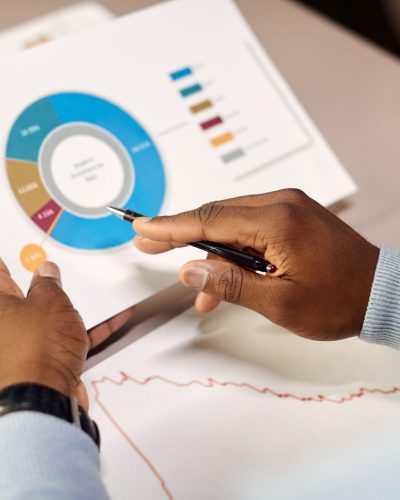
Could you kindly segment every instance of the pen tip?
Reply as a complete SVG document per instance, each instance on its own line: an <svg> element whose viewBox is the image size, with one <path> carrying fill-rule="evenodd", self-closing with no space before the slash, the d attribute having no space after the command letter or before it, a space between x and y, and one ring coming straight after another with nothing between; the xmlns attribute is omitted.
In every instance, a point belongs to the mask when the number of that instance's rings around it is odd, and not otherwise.
<svg viewBox="0 0 400 500"><path fill-rule="evenodd" d="M123 216L124 212L122 209L110 206L107 206L107 209L112 213L118 216Z"/></svg>

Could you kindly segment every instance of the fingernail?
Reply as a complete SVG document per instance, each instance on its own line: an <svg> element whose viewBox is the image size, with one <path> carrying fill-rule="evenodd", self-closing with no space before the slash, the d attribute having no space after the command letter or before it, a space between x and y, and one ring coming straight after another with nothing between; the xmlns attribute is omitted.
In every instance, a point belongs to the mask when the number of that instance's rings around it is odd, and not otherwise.
<svg viewBox="0 0 400 500"><path fill-rule="evenodd" d="M59 282L61 278L59 268L53 263L49 262L45 262L39 266L36 272L37 272L38 276L52 278L58 280Z"/></svg>
<svg viewBox="0 0 400 500"><path fill-rule="evenodd" d="M153 219L150 217L139 217L134 221L137 223L145 223Z"/></svg>
<svg viewBox="0 0 400 500"><path fill-rule="evenodd" d="M209 272L205 269L201 267L192 267L185 270L183 274L182 281L183 279L183 284L189 287L194 288L199 290L203 290L206 285L209 278Z"/></svg>
<svg viewBox="0 0 400 500"><path fill-rule="evenodd" d="M142 234L136 234L135 238L133 239L138 240L139 240L143 242L154 241L150 239L141 235Z"/></svg>

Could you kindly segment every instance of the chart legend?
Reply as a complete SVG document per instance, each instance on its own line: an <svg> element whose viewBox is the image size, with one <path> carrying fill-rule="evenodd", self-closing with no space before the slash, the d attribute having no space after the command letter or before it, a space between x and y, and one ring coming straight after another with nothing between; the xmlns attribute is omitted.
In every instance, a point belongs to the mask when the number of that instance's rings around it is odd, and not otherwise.
<svg viewBox="0 0 400 500"><path fill-rule="evenodd" d="M212 109L217 107L215 102L208 98L189 105L189 109L192 115L197 119L202 120L197 122L200 129L204 132L214 134L207 139L213 148L218 148L236 139L234 133L229 130L229 126L223 116L216 114L205 117L202 115L209 113ZM197 99L199 93L206 95L205 85L193 80L192 84L188 84L188 80L197 78L199 72L192 67L188 66L175 70L169 74L170 78L174 84L178 85L178 91L181 96L185 101L193 96ZM225 152L220 156L222 163L227 164L245 156L244 149L239 148ZM228 130L218 134L217 129L225 125ZM184 84L187 86L179 87Z"/></svg>

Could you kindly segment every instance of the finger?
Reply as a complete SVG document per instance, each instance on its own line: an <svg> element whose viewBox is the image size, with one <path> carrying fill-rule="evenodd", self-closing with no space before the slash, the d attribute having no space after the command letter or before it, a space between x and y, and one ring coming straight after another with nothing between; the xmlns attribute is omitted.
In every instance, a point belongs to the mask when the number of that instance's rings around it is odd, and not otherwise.
<svg viewBox="0 0 400 500"><path fill-rule="evenodd" d="M0 274L2 278L6 276L11 277L9 270L7 266L3 260L3 259L0 258Z"/></svg>
<svg viewBox="0 0 400 500"><path fill-rule="evenodd" d="M297 190L281 189L283 190L279 190L265 193L257 194L247 195L215 201L218 205L233 206L239 206L258 207L263 206L270 205L274 203L280 203L287 200L291 196L289 193Z"/></svg>
<svg viewBox="0 0 400 500"><path fill-rule="evenodd" d="M197 296L195 302L195 307L199 313L206 313L210 312L218 306L220 302L219 298L208 294L204 292L200 291ZM207 260L225 261L220 257L213 254L207 254Z"/></svg>
<svg viewBox="0 0 400 500"><path fill-rule="evenodd" d="M217 297L213 296L201 291L198 294L195 301L195 307L199 313L206 313L210 312L216 308L219 304L222 301Z"/></svg>
<svg viewBox="0 0 400 500"><path fill-rule="evenodd" d="M50 294L61 295L63 299L69 300L62 290L61 278L60 271L57 265L51 262L46 262L38 267L33 276L27 296L29 298L40 298L47 301L50 301Z"/></svg>
<svg viewBox="0 0 400 500"><path fill-rule="evenodd" d="M14 281L11 276L8 268L2 259L0 257L0 294L3 294L11 296L22 299L24 296L21 290Z"/></svg>
<svg viewBox="0 0 400 500"><path fill-rule="evenodd" d="M136 219L133 225L138 235L154 241L187 243L192 241L209 240L246 246L264 252L266 245L265 236L269 234L269 229L275 230L280 225L285 224L290 215L306 204L318 204L299 189L290 188L262 194L238 197L209 203L202 206L197 209L180 213L176 215L150 218L146 217ZM262 245L254 245L254 239L260 228L260 224L263 224L262 238L256 242Z"/></svg>
<svg viewBox="0 0 400 500"><path fill-rule="evenodd" d="M134 245L141 251L148 254L157 254L162 253L168 251L172 249L179 248L186 246L186 243L172 242L164 242L156 241L140 236L142 235L137 235L133 241Z"/></svg>
<svg viewBox="0 0 400 500"><path fill-rule="evenodd" d="M54 282L58 287L62 288L61 278L61 274L59 268L55 263L51 262L45 262L38 267L34 274L32 281L33 285L36 282L44 282L43 278L48 278L47 282Z"/></svg>
<svg viewBox="0 0 400 500"><path fill-rule="evenodd" d="M259 207L236 207L220 205L216 203L210 203L197 209L172 216L165 216L148 219L136 219L134 226L135 231L143 237L156 241L185 243L194 241L207 240L252 247L260 251L266 250L259 240L259 245L255 246L255 235L260 234L260 226L265 225L268 218L268 207L262 207L262 212Z"/></svg>
<svg viewBox="0 0 400 500"><path fill-rule="evenodd" d="M95 348L106 340L114 333L126 324L130 320L134 313L135 307L126 310L119 314L111 318L105 322L95 327L88 332L90 341L90 349Z"/></svg>
<svg viewBox="0 0 400 500"><path fill-rule="evenodd" d="M256 310L261 310L264 303L268 298L269 287L272 289L274 279L263 275L260 275L237 266L225 261L210 260L204 261L193 261L184 265L180 272L180 279L183 284L190 287L212 296L218 299L237 304Z"/></svg>

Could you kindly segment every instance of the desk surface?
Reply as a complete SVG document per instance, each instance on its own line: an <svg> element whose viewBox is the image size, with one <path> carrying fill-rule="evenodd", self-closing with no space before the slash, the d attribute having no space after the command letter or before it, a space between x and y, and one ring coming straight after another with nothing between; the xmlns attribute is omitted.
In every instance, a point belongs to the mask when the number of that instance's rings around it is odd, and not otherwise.
<svg viewBox="0 0 400 500"><path fill-rule="evenodd" d="M290 0L236 0L239 6L266 49L330 144L359 186L359 192L338 208L337 214L375 244L389 243L400 247L400 142L399 138L400 122L400 67L399 60ZM11 26L73 2L66 0L43 0L39 3L28 0L0 1L0 29ZM103 4L115 13L121 15L158 2L155 0L102 0Z"/></svg>

